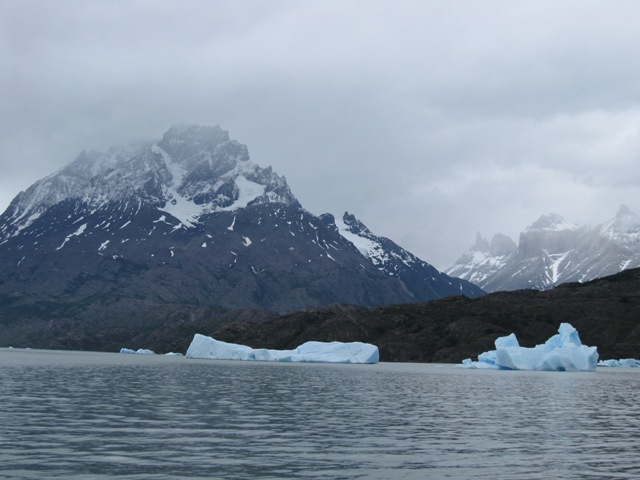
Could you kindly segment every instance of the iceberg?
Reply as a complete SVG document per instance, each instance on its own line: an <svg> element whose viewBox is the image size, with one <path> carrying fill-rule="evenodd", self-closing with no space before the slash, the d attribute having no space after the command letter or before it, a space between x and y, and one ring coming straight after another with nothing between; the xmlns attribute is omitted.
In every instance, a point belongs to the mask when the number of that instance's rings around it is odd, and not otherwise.
<svg viewBox="0 0 640 480"><path fill-rule="evenodd" d="M156 355L154 354L156 353L151 350L147 349L142 349L134 350L126 348L122 347L124 348L121 348L120 353L125 354L137 354L152 355Z"/></svg>
<svg viewBox="0 0 640 480"><path fill-rule="evenodd" d="M557 334L548 339L545 343L531 348L521 347L514 333L507 336L498 338L495 342L496 349L480 354L477 362L466 358L459 367L465 368L505 369L514 370L553 371L595 371L598 360L597 347L583 346L576 328L567 323L561 323Z"/></svg>
<svg viewBox="0 0 640 480"><path fill-rule="evenodd" d="M620 360L612 359L599 361L596 366L605 367L623 367L640 368L640 360L632 358L628 358L624 359L618 359Z"/></svg>
<svg viewBox="0 0 640 480"><path fill-rule="evenodd" d="M292 350L254 349L248 346L224 342L196 333L186 353L186 358L230 360L238 360L290 362L327 363L374 364L379 362L379 350L375 345L358 342L345 343L341 342L323 342L313 341L307 342Z"/></svg>

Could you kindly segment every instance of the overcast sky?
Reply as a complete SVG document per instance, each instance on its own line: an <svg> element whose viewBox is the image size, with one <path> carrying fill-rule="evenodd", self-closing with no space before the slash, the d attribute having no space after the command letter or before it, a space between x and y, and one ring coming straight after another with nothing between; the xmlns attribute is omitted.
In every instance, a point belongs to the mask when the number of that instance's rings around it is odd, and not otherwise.
<svg viewBox="0 0 640 480"><path fill-rule="evenodd" d="M640 1L476 0L357 1L59 0L0 0L0 211L21 190L74 159L83 150L105 150L111 145L158 139L173 124L219 125L247 147L254 162L283 174L303 206L315 214L352 212L379 235L385 235L442 270L474 243L477 230L488 238L499 231L514 238L543 213L557 212L571 222L597 224L612 218L621 203L640 214Z"/></svg>

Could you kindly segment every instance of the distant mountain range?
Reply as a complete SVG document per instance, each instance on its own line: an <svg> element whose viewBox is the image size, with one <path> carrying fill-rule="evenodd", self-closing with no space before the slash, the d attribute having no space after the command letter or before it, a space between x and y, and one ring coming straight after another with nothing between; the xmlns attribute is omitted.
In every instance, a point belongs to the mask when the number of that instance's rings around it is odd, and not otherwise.
<svg viewBox="0 0 640 480"><path fill-rule="evenodd" d="M363 223L347 212L340 220L329 214L316 216L305 210L290 190L285 178L252 162L246 148L218 127L176 126L168 130L160 141L124 147L113 147L107 152L82 152L76 160L17 195L0 218L0 345L49 346L60 348L103 349L165 324L233 315L229 312L249 309L281 313L338 303L368 306L425 301L455 295L478 297L485 293L472 283L446 275L386 238L374 235Z"/></svg>
<svg viewBox="0 0 640 480"><path fill-rule="evenodd" d="M489 242L478 233L475 245L446 270L447 274L470 281L488 292L506 290L529 289L544 290L565 282L584 282L640 266L640 217L622 205L614 218L594 227L572 225L556 214L545 215L521 232L518 245L508 237L499 233Z"/></svg>

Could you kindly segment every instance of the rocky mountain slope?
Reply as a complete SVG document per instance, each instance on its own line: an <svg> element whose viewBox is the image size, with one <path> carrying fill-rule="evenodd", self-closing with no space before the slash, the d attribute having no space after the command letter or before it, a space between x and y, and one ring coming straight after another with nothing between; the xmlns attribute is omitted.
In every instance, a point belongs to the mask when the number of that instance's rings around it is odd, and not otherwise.
<svg viewBox="0 0 640 480"><path fill-rule="evenodd" d="M16 196L0 220L0 345L102 349L164 324L187 319L204 319L240 309L257 309L280 313L338 303L368 306L422 301L454 295L481 296L484 292L469 282L444 275L389 240L375 235L349 213L337 222L332 215L315 216L304 209L292 193L284 177L251 161L246 147L231 138L219 127L173 126L159 142L110 149L107 153L83 152L75 161Z"/></svg>
<svg viewBox="0 0 640 480"><path fill-rule="evenodd" d="M446 270L447 274L469 280L489 292L504 290L531 289L543 290L567 282L583 282L640 266L640 217L629 210L626 206L622 206L613 220L593 227L572 225L556 214L544 215L521 233L518 245L502 234L495 235L490 243L479 235L474 246L457 260L453 266Z"/></svg>

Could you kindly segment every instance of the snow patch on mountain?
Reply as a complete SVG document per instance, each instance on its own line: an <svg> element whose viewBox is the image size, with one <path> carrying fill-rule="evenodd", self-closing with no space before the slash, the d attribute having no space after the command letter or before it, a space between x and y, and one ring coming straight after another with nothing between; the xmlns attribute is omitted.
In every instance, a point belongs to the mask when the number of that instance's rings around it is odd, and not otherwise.
<svg viewBox="0 0 640 480"><path fill-rule="evenodd" d="M64 241L63 242L56 250L61 250L70 239L75 236L79 236L83 234L86 229L87 225L86 223L80 226L75 232L65 237Z"/></svg>
<svg viewBox="0 0 640 480"><path fill-rule="evenodd" d="M362 255L371 259L375 263L379 263L383 262L384 256L384 252L381 248L380 244L372 239L363 235L359 235L351 231L351 227L346 224L343 219L336 218L335 224L340 234L349 241L359 250Z"/></svg>
<svg viewBox="0 0 640 480"><path fill-rule="evenodd" d="M416 260L414 256L405 250L398 247L397 249L391 250L384 244L386 239L377 236L370 232L368 228L352 215L346 212L342 218L335 221L335 224L340 234L349 241L366 257L379 269L390 275L395 275L394 268L388 268L395 262L401 262L408 267L412 266Z"/></svg>
<svg viewBox="0 0 640 480"><path fill-rule="evenodd" d="M196 204L187 200L181 196L170 192L169 199L165 206L159 210L165 212L179 220L185 226L190 227L196 224L198 217L204 213L204 206Z"/></svg>
<svg viewBox="0 0 640 480"><path fill-rule="evenodd" d="M266 186L249 180L242 175L238 175L234 181L239 193L237 198L234 203L227 207L222 207L218 209L221 211L232 211L241 208L246 208L251 202L265 194Z"/></svg>

